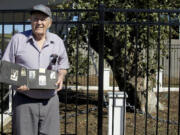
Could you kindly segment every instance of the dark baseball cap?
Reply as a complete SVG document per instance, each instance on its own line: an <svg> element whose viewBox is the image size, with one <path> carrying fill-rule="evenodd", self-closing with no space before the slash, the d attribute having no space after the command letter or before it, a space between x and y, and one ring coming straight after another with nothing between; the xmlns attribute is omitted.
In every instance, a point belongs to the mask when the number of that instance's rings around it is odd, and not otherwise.
<svg viewBox="0 0 180 135"><path fill-rule="evenodd" d="M42 4L40 4L33 6L33 7L30 12L32 14L35 12L40 12L46 14L47 16L52 17L52 14L50 8Z"/></svg>

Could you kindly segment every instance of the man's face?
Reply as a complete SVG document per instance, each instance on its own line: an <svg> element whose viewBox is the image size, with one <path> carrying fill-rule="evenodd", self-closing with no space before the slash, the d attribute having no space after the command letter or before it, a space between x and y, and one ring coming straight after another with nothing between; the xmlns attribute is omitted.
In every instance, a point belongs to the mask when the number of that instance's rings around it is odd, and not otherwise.
<svg viewBox="0 0 180 135"><path fill-rule="evenodd" d="M36 36L37 35L45 35L47 30L51 25L52 22L50 17L49 17L42 13L38 12L34 13L31 15L31 22L33 34Z"/></svg>

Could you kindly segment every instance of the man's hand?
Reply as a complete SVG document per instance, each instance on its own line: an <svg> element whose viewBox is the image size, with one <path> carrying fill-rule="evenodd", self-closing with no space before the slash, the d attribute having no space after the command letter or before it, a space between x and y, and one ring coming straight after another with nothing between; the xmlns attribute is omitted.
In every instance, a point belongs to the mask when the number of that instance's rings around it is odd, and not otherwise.
<svg viewBox="0 0 180 135"><path fill-rule="evenodd" d="M67 73L67 71L63 69L61 69L60 71L59 69L58 78L58 82L57 80L56 85L59 87L55 90L60 91L62 89L63 83L65 76Z"/></svg>
<svg viewBox="0 0 180 135"><path fill-rule="evenodd" d="M23 85L19 87L16 89L19 91L26 91L30 89L25 85Z"/></svg>

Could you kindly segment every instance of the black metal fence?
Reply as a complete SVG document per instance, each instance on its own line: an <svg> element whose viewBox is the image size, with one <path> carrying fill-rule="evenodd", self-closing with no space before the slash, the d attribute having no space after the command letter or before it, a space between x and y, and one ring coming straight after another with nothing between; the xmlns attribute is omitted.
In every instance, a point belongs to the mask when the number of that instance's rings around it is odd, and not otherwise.
<svg viewBox="0 0 180 135"><path fill-rule="evenodd" d="M128 93L127 105L124 107L127 111L122 120L127 125L123 129L123 134L131 135L152 134L168 134L180 134L179 127L180 120L179 91L175 92L171 92L171 73L173 70L171 67L171 43L172 39L178 39L179 27L180 24L178 20L180 12L179 10L121 9L106 9L102 4L98 10L75 10L71 9L61 10L53 10L53 25L50 31L57 33L62 37L66 45L70 60L71 68L65 82L65 87L59 94L61 105L60 104L61 128L61 134L74 135L103 135L108 134L108 106L107 91L104 91L104 68L105 62L112 71L111 81L113 85L111 92L115 93L115 82L118 85L120 90ZM10 37L15 33L19 31L23 31L30 28L29 15L28 11L17 10L15 11L0 11L0 48L3 54ZM7 85L1 84L1 134L11 134L11 120L5 124L5 114L12 114L8 111L8 101L11 97L5 99L9 88ZM165 65L168 65L167 75L168 85L168 92L159 92L160 87L159 83L160 75L159 77L160 70L164 68L162 63L164 58L169 58ZM97 90L90 89L90 85L97 86ZM114 116L115 100L113 100L113 107L112 114ZM118 119L113 116L112 123ZM156 92L151 91L156 87ZM164 44L168 42L168 47ZM116 125L112 124L112 129ZM116 131L112 130L113 135ZM180 74L178 69L177 74Z"/></svg>

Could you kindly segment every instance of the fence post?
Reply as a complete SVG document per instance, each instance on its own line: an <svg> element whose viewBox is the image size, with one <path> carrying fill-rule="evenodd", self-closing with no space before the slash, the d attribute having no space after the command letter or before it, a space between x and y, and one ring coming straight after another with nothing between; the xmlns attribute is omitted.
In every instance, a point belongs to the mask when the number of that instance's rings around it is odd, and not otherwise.
<svg viewBox="0 0 180 135"><path fill-rule="evenodd" d="M108 112L108 135L123 135L123 131L125 135L125 122L126 114L125 116L126 112L126 98L128 97L126 93L122 92L108 92L109 103Z"/></svg>

